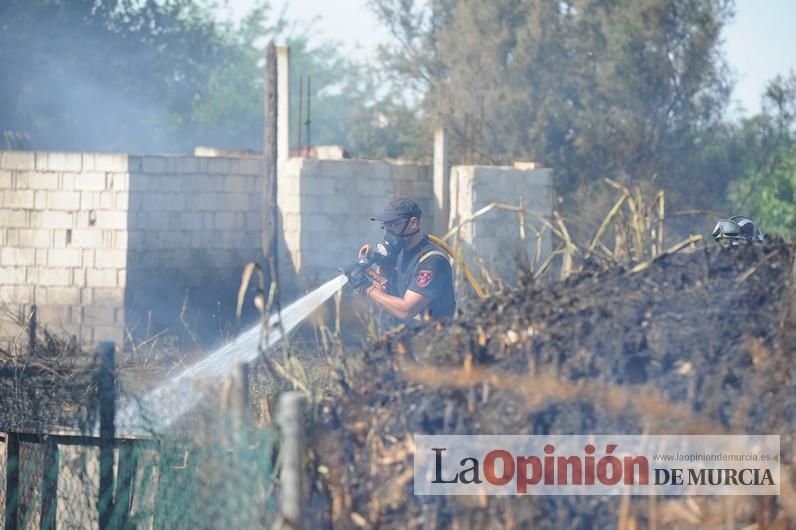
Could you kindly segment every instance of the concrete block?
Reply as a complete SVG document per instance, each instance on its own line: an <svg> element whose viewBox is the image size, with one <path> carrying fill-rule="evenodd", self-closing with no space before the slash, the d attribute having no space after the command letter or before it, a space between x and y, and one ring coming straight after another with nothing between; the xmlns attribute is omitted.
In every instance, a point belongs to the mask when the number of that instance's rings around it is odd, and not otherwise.
<svg viewBox="0 0 796 530"><path fill-rule="evenodd" d="M142 163L143 164L142 168L143 172L150 174L158 174L162 173L166 171L166 162L165 157L161 156L144 156Z"/></svg>
<svg viewBox="0 0 796 530"><path fill-rule="evenodd" d="M181 191L182 187L181 183L182 179L179 175L165 174L160 176L158 183L159 185L159 189L163 192L176 192Z"/></svg>
<svg viewBox="0 0 796 530"><path fill-rule="evenodd" d="M35 159L36 169L42 170L80 172L82 169L82 153L56 152L36 152Z"/></svg>
<svg viewBox="0 0 796 530"><path fill-rule="evenodd" d="M34 200L34 208L37 210L45 210L47 207L47 191L35 191Z"/></svg>
<svg viewBox="0 0 796 530"><path fill-rule="evenodd" d="M80 197L80 209L85 211L92 210L96 210L100 208L100 203L99 192L95 191L79 191Z"/></svg>
<svg viewBox="0 0 796 530"><path fill-rule="evenodd" d="M218 209L218 203L219 205L218 196L216 193L199 193L197 198L193 205L193 209L203 211L214 211Z"/></svg>
<svg viewBox="0 0 796 530"><path fill-rule="evenodd" d="M122 325L106 326L98 326L100 325L94 327L94 332L93 341L97 343L104 341L111 341L119 345L124 339L124 333ZM114 324L118 324L114 319Z"/></svg>
<svg viewBox="0 0 796 530"><path fill-rule="evenodd" d="M31 248L21 248L8 247L0 249L0 265L5 266L31 266L35 264L35 251Z"/></svg>
<svg viewBox="0 0 796 530"><path fill-rule="evenodd" d="M71 322L71 310L70 306L43 305L38 308L38 315L40 323L49 326L56 326L60 327Z"/></svg>
<svg viewBox="0 0 796 530"><path fill-rule="evenodd" d="M68 192L58 191L47 192L47 207L54 210L79 210L81 205L81 194L78 192L66 191Z"/></svg>
<svg viewBox="0 0 796 530"><path fill-rule="evenodd" d="M197 158L189 156L182 156L180 157L176 157L176 171L179 173L194 173L198 172L198 162Z"/></svg>
<svg viewBox="0 0 796 530"><path fill-rule="evenodd" d="M127 253L125 250L109 249L97 249L95 252L95 266L98 268L125 268L127 265Z"/></svg>
<svg viewBox="0 0 796 530"><path fill-rule="evenodd" d="M80 294L81 289L77 287L61 287L49 286L47 289L46 299L45 304L64 305L78 305L81 303Z"/></svg>
<svg viewBox="0 0 796 530"><path fill-rule="evenodd" d="M262 227L262 214L258 212L245 212L245 225L247 229L259 231Z"/></svg>
<svg viewBox="0 0 796 530"><path fill-rule="evenodd" d="M127 229L127 212L121 211L109 211L101 210L96 212L97 216L96 226L105 229Z"/></svg>
<svg viewBox="0 0 796 530"><path fill-rule="evenodd" d="M4 209L0 209L0 227L4 228L27 227L29 226L29 220L28 213L24 210L15 210L2 208Z"/></svg>
<svg viewBox="0 0 796 530"><path fill-rule="evenodd" d="M86 285L93 287L117 287L117 270L110 268L100 268L98 269L86 269Z"/></svg>
<svg viewBox="0 0 796 530"><path fill-rule="evenodd" d="M214 224L214 228L225 231L230 231L238 228L236 225L236 216L231 212L219 212L215 214Z"/></svg>
<svg viewBox="0 0 796 530"><path fill-rule="evenodd" d="M121 230L119 231L114 231L113 238L114 242L113 247L116 249L122 249L126 251L128 247L128 232L125 230Z"/></svg>
<svg viewBox="0 0 796 530"><path fill-rule="evenodd" d="M218 209L228 210L245 211L251 209L250 200L253 194L242 193L220 193L218 196ZM261 199L258 197L253 197L257 200Z"/></svg>
<svg viewBox="0 0 796 530"><path fill-rule="evenodd" d="M110 191L99 192L99 209L106 210L111 210L115 209L114 202L114 192Z"/></svg>
<svg viewBox="0 0 796 530"><path fill-rule="evenodd" d="M103 244L103 237L102 230L95 228L89 228L87 229L77 229L72 231L72 246L76 248L86 249L89 248L91 249L102 248Z"/></svg>
<svg viewBox="0 0 796 530"><path fill-rule="evenodd" d="M26 208L31 209L35 207L34 198L34 192L31 190L5 190L3 193L3 206L6 208Z"/></svg>
<svg viewBox="0 0 796 530"><path fill-rule="evenodd" d="M181 212L178 217L175 228L182 230L195 231L201 230L203 227L203 214L198 212Z"/></svg>
<svg viewBox="0 0 796 530"><path fill-rule="evenodd" d="M122 288L126 287L126 271L124 268L123 270L119 270L117 274L117 285Z"/></svg>
<svg viewBox="0 0 796 530"><path fill-rule="evenodd" d="M29 174L29 186L31 189L42 190L59 190L59 174L54 172L37 172Z"/></svg>
<svg viewBox="0 0 796 530"><path fill-rule="evenodd" d="M241 192L241 193L249 191L248 184L246 177L238 175L230 175L224 177L223 180L224 187L223 188L224 191L233 193L237 192Z"/></svg>
<svg viewBox="0 0 796 530"><path fill-rule="evenodd" d="M225 175L234 172L234 171L230 169L230 164L231 160L227 158L223 157L216 157L208 159L208 172L212 174L220 174Z"/></svg>
<svg viewBox="0 0 796 530"><path fill-rule="evenodd" d="M0 267L0 285L24 285L26 282L26 267Z"/></svg>
<svg viewBox="0 0 796 530"><path fill-rule="evenodd" d="M128 192L116 192L113 198L113 209L120 210L128 211L129 201L130 197Z"/></svg>
<svg viewBox="0 0 796 530"><path fill-rule="evenodd" d="M17 229L9 228L4 231L5 236L3 246L12 247L19 246L19 230Z"/></svg>
<svg viewBox="0 0 796 530"><path fill-rule="evenodd" d="M64 172L60 174L60 178L59 189L62 191L76 191L76 184L79 180L81 174L75 173Z"/></svg>
<svg viewBox="0 0 796 530"><path fill-rule="evenodd" d="M115 172L128 172L128 155L119 153L83 153L83 169L90 171Z"/></svg>
<svg viewBox="0 0 796 530"><path fill-rule="evenodd" d="M9 170L0 170L0 190L12 188L12 172Z"/></svg>
<svg viewBox="0 0 796 530"><path fill-rule="evenodd" d="M70 286L72 283L72 272L70 269L60 268L49 268L39 267L33 270L33 283L43 286Z"/></svg>
<svg viewBox="0 0 796 530"><path fill-rule="evenodd" d="M12 304L31 304L35 302L34 293L34 287L28 283L27 286L23 280L23 285L12 285L0 283L0 302L7 305Z"/></svg>
<svg viewBox="0 0 796 530"><path fill-rule="evenodd" d="M95 300L95 303L89 306L85 306L80 309L81 313L81 322L91 326L96 329L99 326L113 326L115 310L119 307L115 305L104 305L98 304Z"/></svg>
<svg viewBox="0 0 796 530"><path fill-rule="evenodd" d="M124 289L118 288L97 287L92 289L94 304L98 305L114 307L118 307L124 304Z"/></svg>
<svg viewBox="0 0 796 530"><path fill-rule="evenodd" d="M35 169L35 153L30 151L2 151L0 154L0 168L7 170L31 170Z"/></svg>
<svg viewBox="0 0 796 530"><path fill-rule="evenodd" d="M86 278L86 268L77 268L73 270L73 285L79 287L87 287Z"/></svg>
<svg viewBox="0 0 796 530"><path fill-rule="evenodd" d="M240 167L239 167L241 174L258 176L262 175L264 170L262 166L262 158L258 157L245 157L240 159L239 163Z"/></svg>
<svg viewBox="0 0 796 530"><path fill-rule="evenodd" d="M75 183L76 188L82 191L105 191L106 179L105 173L89 172L85 172L80 174L80 175Z"/></svg>
<svg viewBox="0 0 796 530"><path fill-rule="evenodd" d="M186 197L184 194L176 193L163 193L162 195L161 210L168 212L179 212L191 209L189 204L186 208Z"/></svg>
<svg viewBox="0 0 796 530"><path fill-rule="evenodd" d="M95 260L95 250L91 249L82 249L78 251L81 253L81 259L82 267L87 268L91 268L96 267Z"/></svg>
<svg viewBox="0 0 796 530"><path fill-rule="evenodd" d="M119 192L122 191L130 191L130 173L110 172L106 174L106 188Z"/></svg>
<svg viewBox="0 0 796 530"><path fill-rule="evenodd" d="M106 174L99 172L82 172L80 175L75 185L78 190L85 191L102 191L106 189Z"/></svg>
<svg viewBox="0 0 796 530"><path fill-rule="evenodd" d="M50 248L53 243L53 231L48 229L20 229L19 232L17 244L23 247L44 248Z"/></svg>
<svg viewBox="0 0 796 530"><path fill-rule="evenodd" d="M41 227L46 228L59 228L64 229L73 227L74 219L74 214L69 212L57 211L48 211L50 210L41 212Z"/></svg>

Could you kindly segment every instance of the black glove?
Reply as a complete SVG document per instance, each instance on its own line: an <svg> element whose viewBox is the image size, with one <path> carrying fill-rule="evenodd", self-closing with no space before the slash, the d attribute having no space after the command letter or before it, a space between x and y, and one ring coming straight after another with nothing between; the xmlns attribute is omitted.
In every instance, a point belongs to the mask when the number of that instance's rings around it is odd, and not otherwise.
<svg viewBox="0 0 796 530"><path fill-rule="evenodd" d="M341 270L346 276L352 289L355 294L359 294L364 289L372 285L373 279L366 273L367 266L359 262L354 262L341 269Z"/></svg>

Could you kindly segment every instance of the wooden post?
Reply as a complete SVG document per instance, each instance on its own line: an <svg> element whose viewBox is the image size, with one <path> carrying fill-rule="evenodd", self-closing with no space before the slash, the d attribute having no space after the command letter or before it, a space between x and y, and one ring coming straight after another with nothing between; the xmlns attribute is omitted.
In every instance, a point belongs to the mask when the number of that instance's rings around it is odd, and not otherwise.
<svg viewBox="0 0 796 530"><path fill-rule="evenodd" d="M277 421L281 431L280 455L282 459L281 482L282 489L281 504L282 515L285 520L292 528L297 529L302 527L302 466L303 456L304 398L300 392L293 391L282 394L278 405Z"/></svg>
<svg viewBox="0 0 796 530"><path fill-rule="evenodd" d="M29 354L33 354L36 348L37 334L37 307L34 303L31 307L31 312L29 321L28 332L29 335L28 340L28 350Z"/></svg>
<svg viewBox="0 0 796 530"><path fill-rule="evenodd" d="M265 112L263 157L264 165L262 235L262 251L266 258L272 255L272 245L275 245L277 196L276 192L278 159L277 146L277 56L276 47L272 41L268 45L266 51L266 71L264 112Z"/></svg>
<svg viewBox="0 0 796 530"><path fill-rule="evenodd" d="M41 487L42 495L39 526L41 530L55 530L57 526L57 509L58 505L57 494L57 490L60 461L57 440L51 436L46 436L44 447L45 451L43 465Z"/></svg>
<svg viewBox="0 0 796 530"><path fill-rule="evenodd" d="M100 372L99 405L100 427L100 483L98 500L99 522L99 530L105 530L110 528L114 505L114 472L113 468L115 428L114 424L116 395L115 380L115 345L111 342L102 342L99 346L99 352L101 364Z"/></svg>
<svg viewBox="0 0 796 530"><path fill-rule="evenodd" d="M5 530L17 530L18 526L18 518L20 494L19 482L20 458L20 447L19 437L16 433L8 432L6 439L6 476L5 509L5 517L4 526Z"/></svg>
<svg viewBox="0 0 796 530"><path fill-rule="evenodd" d="M238 373L239 383L239 397L240 401L239 405L240 409L240 424L243 429L248 429L251 423L250 406L250 390L249 385L250 367L249 363L244 362L239 365Z"/></svg>

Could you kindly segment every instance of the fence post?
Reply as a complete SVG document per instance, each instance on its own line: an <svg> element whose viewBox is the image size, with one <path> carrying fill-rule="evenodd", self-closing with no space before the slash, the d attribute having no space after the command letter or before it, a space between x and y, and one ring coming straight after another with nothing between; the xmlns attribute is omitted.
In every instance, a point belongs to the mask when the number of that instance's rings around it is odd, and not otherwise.
<svg viewBox="0 0 796 530"><path fill-rule="evenodd" d="M304 398L300 392L292 391L282 394L278 405L277 422L281 431L280 455L282 459L281 482L282 489L281 504L282 516L291 528L297 529L302 527L302 466L304 435L303 431L304 423Z"/></svg>
<svg viewBox="0 0 796 530"><path fill-rule="evenodd" d="M113 342L100 342L99 351L101 365L99 383L100 449L100 484L98 500L99 522L100 530L109 529L114 508L113 496L114 490L114 472L113 474L115 428L114 424L116 395L115 374L115 346Z"/></svg>
<svg viewBox="0 0 796 530"><path fill-rule="evenodd" d="M55 530L57 527L57 509L58 505L57 490L60 460L57 440L51 436L46 436L44 443L45 456L42 468L42 495L40 517L40 522L39 526L41 530Z"/></svg>
<svg viewBox="0 0 796 530"><path fill-rule="evenodd" d="M5 517L4 526L5 530L17 530L18 526L18 517L20 493L19 488L20 452L19 437L16 433L8 432L6 438L6 480L5 503Z"/></svg>
<svg viewBox="0 0 796 530"><path fill-rule="evenodd" d="M37 313L37 307L34 303L31 307L31 311L28 328L28 353L32 355L35 351L36 347L37 335L37 322L38 318Z"/></svg>

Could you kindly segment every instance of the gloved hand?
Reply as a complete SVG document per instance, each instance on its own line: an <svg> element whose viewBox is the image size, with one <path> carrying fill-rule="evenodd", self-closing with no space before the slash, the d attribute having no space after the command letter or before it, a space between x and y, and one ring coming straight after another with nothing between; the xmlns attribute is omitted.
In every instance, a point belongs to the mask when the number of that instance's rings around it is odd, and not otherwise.
<svg viewBox="0 0 796 530"><path fill-rule="evenodd" d="M358 261L347 265L343 268L341 270L346 276L353 291L356 295L364 291L373 284L373 278L368 273L368 266Z"/></svg>

